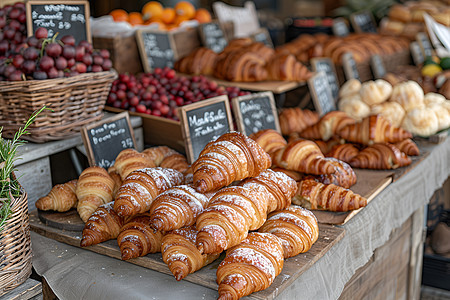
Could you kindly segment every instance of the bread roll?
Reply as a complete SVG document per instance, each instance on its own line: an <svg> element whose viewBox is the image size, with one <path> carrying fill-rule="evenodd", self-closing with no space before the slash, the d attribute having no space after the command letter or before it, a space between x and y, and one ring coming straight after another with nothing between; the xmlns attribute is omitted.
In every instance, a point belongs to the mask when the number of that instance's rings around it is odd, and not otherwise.
<svg viewBox="0 0 450 300"><path fill-rule="evenodd" d="M406 7L402 5L398 4L399 5L393 5L390 9L388 15L391 20L395 20L403 23L407 23L411 21L412 18L410 10Z"/></svg>
<svg viewBox="0 0 450 300"><path fill-rule="evenodd" d="M359 94L355 94L341 99L339 102L338 107L339 105L339 110L346 112L349 116L359 121L366 117L370 115L370 107L365 103L361 100L361 96Z"/></svg>
<svg viewBox="0 0 450 300"><path fill-rule="evenodd" d="M392 93L391 100L399 103L407 112L415 108L419 108L424 106L424 93L422 89L418 83L410 80L411 81L404 82L394 86Z"/></svg>
<svg viewBox="0 0 450 300"><path fill-rule="evenodd" d="M339 91L339 97L342 98L359 93L359 92L361 88L361 82L358 80L353 78L345 82L342 86Z"/></svg>
<svg viewBox="0 0 450 300"><path fill-rule="evenodd" d="M434 104L441 104L445 102L446 100L446 99L443 95L436 93L430 92L424 95L424 104L427 106Z"/></svg>
<svg viewBox="0 0 450 300"><path fill-rule="evenodd" d="M402 106L396 102L388 101L371 107L371 114L377 114L381 115L394 126L396 127L400 127L404 118L406 113Z"/></svg>
<svg viewBox="0 0 450 300"><path fill-rule="evenodd" d="M371 105L379 104L384 102L390 97L392 92L392 88L391 84L386 81L382 79L376 79L378 80L364 82L361 87L360 93L362 101L363 101L370 106Z"/></svg>
<svg viewBox="0 0 450 300"><path fill-rule="evenodd" d="M430 104L427 108L433 111L435 114L438 120L438 127L437 131L448 128L450 127L450 114L448 110L442 104L434 103L435 104Z"/></svg>
<svg viewBox="0 0 450 300"><path fill-rule="evenodd" d="M409 111L408 111L402 123L402 128L409 131L414 135L424 136L428 136L433 134L437 132L439 127L439 122L437 117L434 111L428 108L415 108Z"/></svg>

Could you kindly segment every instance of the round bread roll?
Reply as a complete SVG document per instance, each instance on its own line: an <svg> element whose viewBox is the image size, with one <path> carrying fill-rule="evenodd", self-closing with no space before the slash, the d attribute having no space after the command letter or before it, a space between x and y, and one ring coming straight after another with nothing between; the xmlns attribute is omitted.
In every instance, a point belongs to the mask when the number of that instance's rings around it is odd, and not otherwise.
<svg viewBox="0 0 450 300"><path fill-rule="evenodd" d="M419 108L424 106L424 93L422 89L418 83L410 80L410 81L400 83L393 87L392 95L391 96L391 101L399 102L407 112L412 109Z"/></svg>
<svg viewBox="0 0 450 300"><path fill-rule="evenodd" d="M410 22L412 18L410 11L408 8L402 5L398 4L399 5L393 5L390 9L388 15L390 19L406 23Z"/></svg>
<svg viewBox="0 0 450 300"><path fill-rule="evenodd" d="M361 87L360 94L362 99L366 104L371 105L379 104L385 102L390 97L392 92L392 88L391 84L386 81L382 79L378 79L375 81L368 81L363 83Z"/></svg>
<svg viewBox="0 0 450 300"><path fill-rule="evenodd" d="M380 26L381 28L381 32L384 34L394 35L398 35L402 34L405 28L405 24L399 21L387 19L385 19Z"/></svg>
<svg viewBox="0 0 450 300"><path fill-rule="evenodd" d="M446 100L446 99L443 95L436 93L430 92L424 95L424 103L427 107L428 106L432 104L441 104L445 102Z"/></svg>
<svg viewBox="0 0 450 300"><path fill-rule="evenodd" d="M340 110L345 112L351 117L358 121L360 121L364 118L370 115L370 107L365 103L361 100L361 96L358 94L354 94L347 97L341 98L338 104Z"/></svg>
<svg viewBox="0 0 450 300"><path fill-rule="evenodd" d="M359 93L361 88L361 83L358 79L352 78L344 83L340 89L339 92L339 96L340 98L344 98Z"/></svg>
<svg viewBox="0 0 450 300"><path fill-rule="evenodd" d="M441 104L436 103L428 105L427 108L432 110L435 113L438 120L438 129L437 131L448 128L450 127L450 112Z"/></svg>
<svg viewBox="0 0 450 300"><path fill-rule="evenodd" d="M404 117L406 113L402 106L396 102L393 102L390 101L375 105L371 107L371 114L377 114L381 115L395 127L400 127L402 123Z"/></svg>
<svg viewBox="0 0 450 300"><path fill-rule="evenodd" d="M409 111L408 111L402 123L402 128L409 131L414 135L424 136L425 137L433 134L437 132L439 127L439 122L437 117L434 111L428 108L415 108Z"/></svg>

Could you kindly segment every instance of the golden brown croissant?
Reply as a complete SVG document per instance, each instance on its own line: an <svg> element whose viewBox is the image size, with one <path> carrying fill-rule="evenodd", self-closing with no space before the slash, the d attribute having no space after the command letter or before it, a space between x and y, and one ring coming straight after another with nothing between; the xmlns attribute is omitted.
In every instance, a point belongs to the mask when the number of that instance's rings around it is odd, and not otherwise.
<svg viewBox="0 0 450 300"><path fill-rule="evenodd" d="M111 178L106 170L100 167L94 166L95 167L90 167L84 170L79 177L76 189L76 195L78 199L77 211L83 221L86 222L91 215L100 205L113 201L114 180Z"/></svg>
<svg viewBox="0 0 450 300"><path fill-rule="evenodd" d="M319 118L318 113L305 109L303 110L298 107L293 108L287 108L283 109L279 115L279 120L282 134L286 136L294 132L300 132L306 128L318 122Z"/></svg>
<svg viewBox="0 0 450 300"><path fill-rule="evenodd" d="M310 126L303 130L300 134L303 138L315 140L320 140L327 141L338 132L343 128L348 125L356 123L356 120L352 118L342 111L331 111L320 118L320 120L315 124Z"/></svg>
<svg viewBox="0 0 450 300"><path fill-rule="evenodd" d="M198 215L202 212L204 207L208 202L208 198L204 195L197 192L192 187L185 185L180 185L167 190L155 198L150 207L150 214L152 226L157 230L166 232L183 227L194 225Z"/></svg>
<svg viewBox="0 0 450 300"><path fill-rule="evenodd" d="M154 163L148 156L133 149L129 148L122 151L117 156L113 166L109 171L115 171L120 175L123 181L132 171L145 168L157 167Z"/></svg>
<svg viewBox="0 0 450 300"><path fill-rule="evenodd" d="M216 140L207 144L200 154L199 157L192 165L194 173L193 180L195 187L198 191L203 193L216 190L230 184L234 181L258 175L262 170L271 167L271 158L257 143L243 134L238 132L230 132L224 134Z"/></svg>
<svg viewBox="0 0 450 300"><path fill-rule="evenodd" d="M287 144L285 148L277 150L273 155L273 165L287 169L310 174L329 174L335 172L335 167L328 161L324 159L324 156L317 145L313 142L308 140L297 140Z"/></svg>
<svg viewBox="0 0 450 300"><path fill-rule="evenodd" d="M176 151L166 146L156 146L154 147L147 148L141 152L144 154L156 165L154 166L160 166L160 165L165 158L170 155L178 153Z"/></svg>
<svg viewBox="0 0 450 300"><path fill-rule="evenodd" d="M220 264L216 272L217 278L219 296L218 300L235 300L255 292L263 290L271 285L275 277L280 274L284 264L283 249L280 239L273 234L267 233L251 232L248 236L242 243L228 250L225 258Z"/></svg>
<svg viewBox="0 0 450 300"><path fill-rule="evenodd" d="M313 209L343 212L358 209L367 205L367 200L363 197L352 192L352 191L333 184L326 185L311 179L305 179L298 184L298 190L292 201L293 203L309 209Z"/></svg>
<svg viewBox="0 0 450 300"><path fill-rule="evenodd" d="M407 155L412 156L417 156L421 154L417 145L413 140L409 139L406 139L402 141L394 144L394 146Z"/></svg>
<svg viewBox="0 0 450 300"><path fill-rule="evenodd" d="M68 182L63 184L58 184L53 187L49 193L49 194L37 200L35 204L36 207L41 210L54 210L60 212L64 212L76 207L77 207L78 200L75 193L76 190L77 180L72 180Z"/></svg>
<svg viewBox="0 0 450 300"><path fill-rule="evenodd" d="M356 183L357 180L356 175L350 165L340 160L330 157L325 159L331 162L336 168L336 172L331 174L314 175L310 175L311 178L312 176L315 180L324 184L334 184L348 189L349 188Z"/></svg>
<svg viewBox="0 0 450 300"><path fill-rule="evenodd" d="M189 167L189 165L185 156L181 154L177 153L173 153L173 154L166 156L162 161L159 166L163 168L169 168L174 169L182 173L184 173Z"/></svg>
<svg viewBox="0 0 450 300"><path fill-rule="evenodd" d="M150 217L148 213L135 216L128 221L122 228L117 238L118 244L121 251L121 260L127 260L133 258L144 256L150 253L156 253L161 251L161 241L164 233L157 231L155 232L151 226Z"/></svg>
<svg viewBox="0 0 450 300"><path fill-rule="evenodd" d="M247 51L244 49L239 49L237 50L228 52L225 57L220 56L216 63L214 72L214 76L218 78L230 81L249 82L262 81L266 80L268 75L264 66L265 62L263 58L254 53Z"/></svg>
<svg viewBox="0 0 450 300"><path fill-rule="evenodd" d="M277 150L286 146L287 142L286 141L282 136L282 135L275 130L271 129L264 129L250 135L249 134L249 138L253 139L256 143L262 147L267 153L271 154Z"/></svg>
<svg viewBox="0 0 450 300"><path fill-rule="evenodd" d="M297 181L301 181L305 176L304 174L296 171L288 170L279 167L275 167L275 168L271 169L276 172L281 172L285 174L297 182Z"/></svg>
<svg viewBox="0 0 450 300"><path fill-rule="evenodd" d="M177 71L182 73L198 75L202 74L205 75L212 75L213 73L217 58L218 58L218 54L211 50L205 47L201 47L196 49L188 55L182 58L175 63L174 68Z"/></svg>
<svg viewBox="0 0 450 300"><path fill-rule="evenodd" d="M411 134L403 129L394 127L380 115L372 115L365 118L359 123L349 125L341 129L338 133L342 138L348 141L361 144L368 145L375 143L395 143L411 137L413 136Z"/></svg>
<svg viewBox="0 0 450 300"><path fill-rule="evenodd" d="M348 163L354 157L359 153L359 150L354 145L346 143L347 144L343 144L335 145L327 155L329 157L333 157L340 160Z"/></svg>
<svg viewBox="0 0 450 300"><path fill-rule="evenodd" d="M118 173L112 170L108 172L111 178L113 179L114 183L113 197L114 199L119 189L122 184L122 179Z"/></svg>
<svg viewBox="0 0 450 300"><path fill-rule="evenodd" d="M198 232L193 225L193 227L186 227L174 230L163 236L161 249L163 261L167 264L177 281L179 281L184 278L189 274L194 272L209 264L219 257L220 254L201 254L196 247L196 239Z"/></svg>
<svg viewBox="0 0 450 300"><path fill-rule="evenodd" d="M308 68L299 61L298 62L294 55L284 53L286 54L280 54L273 57L267 62L266 68L268 72L268 79L271 80L294 81L302 82L306 81L310 78L312 73L308 69Z"/></svg>
<svg viewBox="0 0 450 300"><path fill-rule="evenodd" d="M106 204L100 205L91 216L90 216L85 224L82 234L81 244L80 242L81 247L85 247L103 242L108 240L117 238L120 231L125 222L124 218L117 215L113 208L113 201Z"/></svg>
<svg viewBox="0 0 450 300"><path fill-rule="evenodd" d="M152 202L157 195L174 186L182 184L184 180L183 174L173 169L166 169L157 167L155 168L148 168L134 171L127 176L117 194L114 204L114 210L121 216L131 216L148 211Z"/></svg>
<svg viewBox="0 0 450 300"><path fill-rule="evenodd" d="M411 164L412 160L392 144L384 143L376 143L360 151L358 155L353 158L350 162L351 167L370 169L394 169L405 166Z"/></svg>
<svg viewBox="0 0 450 300"><path fill-rule="evenodd" d="M296 205L293 205L285 209L273 212L269 215L267 220L258 232L270 233L276 235L282 242L284 253L284 258L289 258L308 251L317 240L319 233L319 229L316 217L311 211Z"/></svg>

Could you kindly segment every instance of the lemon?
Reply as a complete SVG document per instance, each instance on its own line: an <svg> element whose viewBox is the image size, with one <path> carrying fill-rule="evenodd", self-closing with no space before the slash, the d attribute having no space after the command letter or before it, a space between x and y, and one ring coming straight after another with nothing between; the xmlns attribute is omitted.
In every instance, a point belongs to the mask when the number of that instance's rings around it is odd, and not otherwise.
<svg viewBox="0 0 450 300"><path fill-rule="evenodd" d="M421 72L423 76L429 77L433 77L441 72L442 72L442 68L439 65L435 64L429 64L422 67L422 68Z"/></svg>

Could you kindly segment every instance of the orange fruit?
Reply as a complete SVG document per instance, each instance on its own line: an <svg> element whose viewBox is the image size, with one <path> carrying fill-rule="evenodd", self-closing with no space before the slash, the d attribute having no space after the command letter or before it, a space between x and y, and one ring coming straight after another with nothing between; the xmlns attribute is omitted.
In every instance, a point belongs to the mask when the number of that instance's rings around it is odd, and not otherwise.
<svg viewBox="0 0 450 300"><path fill-rule="evenodd" d="M126 21L128 21L128 14L125 10L121 9L114 9L109 13L113 18L115 22Z"/></svg>
<svg viewBox="0 0 450 300"><path fill-rule="evenodd" d="M161 21L156 20L152 21L150 20L148 20L143 24L147 25L157 23L158 25L158 30L167 30L167 25L165 24Z"/></svg>
<svg viewBox="0 0 450 300"><path fill-rule="evenodd" d="M136 25L140 25L144 24L143 18L141 14L142 13L136 12L131 12L128 17L128 21L131 25L135 26Z"/></svg>
<svg viewBox="0 0 450 300"><path fill-rule="evenodd" d="M208 10L207 10L203 8L199 8L196 12L194 19L198 21L200 23L206 23L211 22L212 18L211 15Z"/></svg>
<svg viewBox="0 0 450 300"><path fill-rule="evenodd" d="M181 1L177 3L174 8L177 15L187 17L185 18L190 19L194 18L195 14L195 8L190 2L186 1Z"/></svg>
<svg viewBox="0 0 450 300"><path fill-rule="evenodd" d="M162 13L161 17L161 21L162 21L166 24L170 24L174 21L176 16L175 11L173 8L165 8Z"/></svg>
<svg viewBox="0 0 450 300"><path fill-rule="evenodd" d="M144 20L153 19L158 19L160 18L162 14L164 9L162 5L159 2L155 1L150 1L144 5L142 9L142 13Z"/></svg>
<svg viewBox="0 0 450 300"><path fill-rule="evenodd" d="M175 26L179 26L182 22L190 20L190 19L185 16L183 16L177 15L173 23Z"/></svg>

